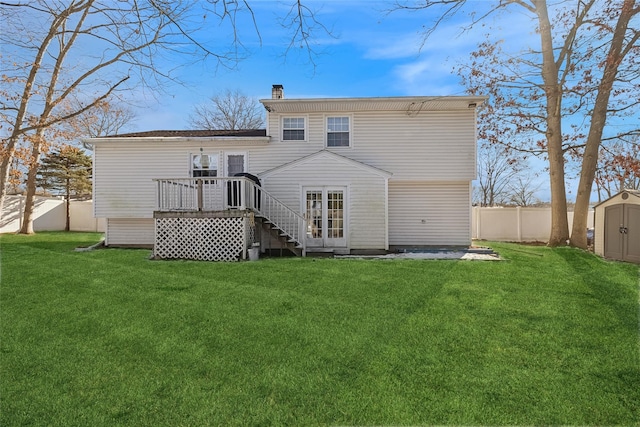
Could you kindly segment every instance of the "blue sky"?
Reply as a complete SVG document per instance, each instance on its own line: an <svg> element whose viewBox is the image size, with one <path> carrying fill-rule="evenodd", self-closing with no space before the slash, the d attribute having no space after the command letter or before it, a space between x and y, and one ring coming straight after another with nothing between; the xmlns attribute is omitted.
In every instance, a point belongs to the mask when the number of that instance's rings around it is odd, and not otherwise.
<svg viewBox="0 0 640 427"><path fill-rule="evenodd" d="M314 57L315 67L308 63L307 52L299 48L291 49L287 56L283 56L290 40L288 32L277 21L287 14L289 6L283 2L265 0L252 3L262 41L261 46L251 23L247 20L239 22L239 35L250 56L238 63L235 69L216 68L212 62L196 63L179 69L179 77L186 82L185 86L172 85L163 96L150 101L138 111L137 130L188 128L188 117L193 105L206 102L207 98L224 89L240 90L250 97L269 98L272 84L284 84L286 97L333 97L429 95L464 95L464 89L460 86L458 77L452 74L453 65L467 57L477 42L473 34L461 34L460 27L465 21L447 23L420 49L422 27L433 23L433 17L424 12L416 13L400 11L389 14L384 11L391 6L392 1L311 1L305 2L317 10L317 18L332 30L333 38L319 32L313 42L318 55ZM219 36L224 41L225 29L211 34L212 38ZM476 2L480 9L483 2Z"/></svg>
<svg viewBox="0 0 640 427"><path fill-rule="evenodd" d="M167 88L167 93L142 103L138 100L137 120L132 130L183 129L189 128L188 117L194 105L207 102L208 98L220 91L238 89L247 95L258 99L271 97L271 84L282 84L287 98L328 97L362 97L452 95L466 95L458 77L453 72L454 65L466 60L486 29L480 26L464 33L461 29L469 23L463 15L441 25L422 47L422 28L431 26L437 17L431 12L387 11L394 2L371 0L308 0L304 2L316 11L316 18L330 29L333 37L321 32L316 33L313 48L319 53L314 57L315 67L309 63L306 50L294 48L284 57L291 34L278 23L290 8L289 1L258 0L250 3L253 7L261 40L257 36L252 22L246 18L237 22L239 36L248 56L232 69L216 67L213 62L198 62L180 67L177 75L186 85L173 85ZM511 14L508 26L502 28L501 34L511 40L517 37L527 44L532 35L522 31L518 21L531 19L522 15ZM543 173L535 179L540 186L537 198L549 201L548 177ZM221 40L222 44L231 36L228 29L212 27L207 35L212 40ZM480 13L486 8L487 2L478 0L470 2L476 12ZM532 170L542 171L545 162L531 159ZM530 21L522 25L530 26Z"/></svg>

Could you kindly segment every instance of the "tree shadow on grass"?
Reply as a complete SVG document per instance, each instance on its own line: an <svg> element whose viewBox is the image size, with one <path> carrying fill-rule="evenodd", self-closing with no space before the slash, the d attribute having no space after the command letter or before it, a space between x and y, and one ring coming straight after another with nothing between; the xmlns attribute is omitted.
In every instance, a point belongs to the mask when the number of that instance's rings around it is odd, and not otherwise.
<svg viewBox="0 0 640 427"><path fill-rule="evenodd" d="M568 266L581 278L583 283L589 288L595 299L610 308L622 325L637 334L639 326L640 316L638 300L638 294L640 282L640 268L631 264L616 262L606 261L588 252L569 248L556 248L556 253L564 259Z"/></svg>
<svg viewBox="0 0 640 427"><path fill-rule="evenodd" d="M638 298L640 281L640 268L631 264L606 261L590 253L570 248L557 248L556 253L561 256L589 290L596 304L585 306L584 310L594 310L599 312L585 314L585 321L593 320L593 335L592 339L604 347L606 363L600 363L590 374L599 381L600 392L617 394L619 403L631 414L638 414L640 393L640 355L638 351L640 344L640 314ZM609 322L604 316L610 316Z"/></svg>

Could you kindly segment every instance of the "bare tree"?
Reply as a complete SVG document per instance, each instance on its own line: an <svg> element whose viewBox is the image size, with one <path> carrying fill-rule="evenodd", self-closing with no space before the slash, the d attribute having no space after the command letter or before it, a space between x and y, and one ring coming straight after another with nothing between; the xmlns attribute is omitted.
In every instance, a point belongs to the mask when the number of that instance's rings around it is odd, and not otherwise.
<svg viewBox="0 0 640 427"><path fill-rule="evenodd" d="M315 73L316 62L315 57L319 54L313 41L317 39L316 32L327 36L333 37L332 30L319 21L316 16L316 11L305 5L303 0L298 0L293 2L287 14L280 20L280 24L286 29L291 32L292 36L285 52L285 56L292 51L300 52L301 50L307 54L307 62L312 65Z"/></svg>
<svg viewBox="0 0 640 427"><path fill-rule="evenodd" d="M512 143L522 150L543 155L548 162L549 179L551 190L552 224L549 245L563 245L569 238L565 176L565 163L572 157L578 160L581 171L571 241L574 246L586 247L585 232L588 206L597 163L598 151L603 142L618 136L610 127L611 134L604 135L605 126L610 118L637 115L640 98L640 74L637 66L640 31L632 21L640 11L635 0L555 2L549 7L546 0L497 0L487 3L483 13L477 13L472 9L478 4L463 0L398 1L397 8L415 10L438 10L439 19L426 28L425 37L429 37L439 24L464 11L470 5L471 27L492 15L501 18L506 11L516 10L532 18L531 28L523 27L523 34L535 32L539 38L539 46L532 48L525 46L515 53L501 49L500 28L494 28L473 54L469 62L458 69L471 93L489 94L491 98L485 112L491 119L481 122L481 137L493 143ZM624 134L638 133L637 120L634 127L623 129Z"/></svg>
<svg viewBox="0 0 640 427"><path fill-rule="evenodd" d="M65 128L69 129L69 136L79 139L113 135L121 133L129 128L135 120L136 116L135 112L126 104L122 102L114 102L118 99L100 102L92 108L64 123ZM89 144L81 142L84 149L92 151L93 147ZM80 101L75 101L71 104L77 104L71 109L78 109L77 105Z"/></svg>
<svg viewBox="0 0 640 427"><path fill-rule="evenodd" d="M189 122L194 128L212 130L217 129L224 130L258 129L264 126L264 121L263 117L264 111L260 104L256 99L249 97L238 91L225 90L224 92L214 95L209 99L209 103L195 106L189 118Z"/></svg>
<svg viewBox="0 0 640 427"><path fill-rule="evenodd" d="M100 102L91 109L82 114L77 116L68 123L81 137L88 137L92 138L96 137L114 135L122 132L126 130L132 125L136 118L136 114L125 102L118 102L117 98L112 100Z"/></svg>
<svg viewBox="0 0 640 427"><path fill-rule="evenodd" d="M540 190L540 184L535 184L533 175L527 175L519 174L509 183L510 203L517 206L526 207L540 202L535 195Z"/></svg>
<svg viewBox="0 0 640 427"><path fill-rule="evenodd" d="M623 81L629 78L638 80L638 55L640 35L640 28L630 25L632 18L640 13L640 6L633 0L625 0L620 4L615 5L608 13L615 27L606 29L604 33L612 35L607 40L607 53L604 59L604 67L601 78L596 87L596 98L591 111L591 120L584 150L571 236L571 243L576 246L587 249L587 237L586 233L588 209L598 161L598 154L601 146L607 115L612 113L611 108L611 98L615 99L613 92L616 81ZM636 99L630 104L637 106L640 98L639 87L637 83L632 95ZM635 59L629 68L624 62L627 57Z"/></svg>
<svg viewBox="0 0 640 427"><path fill-rule="evenodd" d="M25 163L28 167L27 194L22 233L33 233L32 216L35 182L40 156L55 137L57 126L89 111L110 100L116 93L145 89L160 91L167 80L175 80L173 70L177 57L183 63L213 59L215 66L232 66L244 53L235 23L243 13L256 23L249 0L236 1L210 0L206 2L144 0L109 2L98 0L25 0L8 2L0 1L0 19L3 24L0 41L4 45L1 58L0 125L3 131L0 172L0 213L3 207L11 166L21 144L27 144ZM226 24L235 36L223 44L216 40L206 43L202 42L213 19L219 25ZM287 15L287 20L304 24L303 15ZM69 107L71 99L82 99L82 103L73 108ZM302 40L308 40L309 34L304 32ZM299 38L297 31L291 38ZM302 5L299 0L294 5ZM173 60L167 61L169 54Z"/></svg>
<svg viewBox="0 0 640 427"><path fill-rule="evenodd" d="M119 90L129 90L138 85L157 86L159 76L170 77L169 73L159 68L156 59L163 51L188 51L176 37L186 31L177 23L188 18L192 11L188 2L159 3L152 0L108 5L96 0L76 0L68 2L52 2L41 0L35 0L22 3L1 2L1 12L5 29L2 33L2 42L8 48L2 58L3 77L7 85L2 102L2 121L10 133L3 141L2 163L0 170L1 209L10 165L19 141L27 141L31 147L28 160L27 192L22 233L32 233L32 214L35 183L40 156L48 141L47 130L86 112L103 102ZM85 101L76 109L69 109L69 100L74 96ZM229 58L198 45L198 49L206 54L215 55L222 61ZM86 51L90 47L96 54Z"/></svg>
<svg viewBox="0 0 640 427"><path fill-rule="evenodd" d="M495 206L503 204L509 200L509 188L510 184L518 172L517 166L518 160L509 157L506 149L498 146L485 144L479 148L477 164L478 174L477 184L475 191L474 201L481 206L486 207Z"/></svg>

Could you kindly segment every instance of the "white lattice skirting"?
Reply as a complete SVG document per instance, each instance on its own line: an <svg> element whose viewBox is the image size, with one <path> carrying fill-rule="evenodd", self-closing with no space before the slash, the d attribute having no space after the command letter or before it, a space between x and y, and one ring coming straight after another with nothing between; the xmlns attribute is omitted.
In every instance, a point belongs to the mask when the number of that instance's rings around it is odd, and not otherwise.
<svg viewBox="0 0 640 427"><path fill-rule="evenodd" d="M236 261L243 257L244 252L248 246L250 236L249 229L249 218L245 217L214 217L210 218L155 218L155 236L154 257L164 259L185 259L215 261Z"/></svg>

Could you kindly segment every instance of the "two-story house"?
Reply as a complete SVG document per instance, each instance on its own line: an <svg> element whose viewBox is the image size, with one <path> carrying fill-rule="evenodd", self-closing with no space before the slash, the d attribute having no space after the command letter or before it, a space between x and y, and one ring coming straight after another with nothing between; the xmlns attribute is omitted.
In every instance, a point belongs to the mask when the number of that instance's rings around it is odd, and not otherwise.
<svg viewBox="0 0 640 427"><path fill-rule="evenodd" d="M282 85L274 85L271 99L260 100L267 112L266 129L245 131L150 131L87 140L94 146L94 195L95 217L106 218L106 244L110 246L154 246L154 253L161 258L232 259L241 258L252 243L259 242L263 251L285 247L298 254L327 251L343 254L394 250L402 247L467 246L471 244L471 181L476 177L476 109L486 98L465 96L289 99L284 97Z"/></svg>

